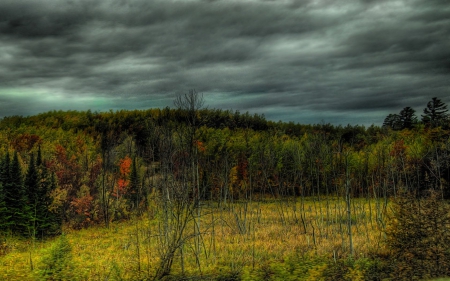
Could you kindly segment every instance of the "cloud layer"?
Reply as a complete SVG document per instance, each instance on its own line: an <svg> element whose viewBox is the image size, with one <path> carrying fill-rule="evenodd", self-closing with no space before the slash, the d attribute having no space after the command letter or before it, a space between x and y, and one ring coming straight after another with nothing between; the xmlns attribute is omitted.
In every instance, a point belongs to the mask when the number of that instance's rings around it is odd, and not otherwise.
<svg viewBox="0 0 450 281"><path fill-rule="evenodd" d="M261 0L213 1L180 0L176 1L140 0L134 1L110 0L88 1L53 0L29 1L5 0L0 2L0 116L16 114L27 115L54 109L91 109L95 110L126 109L171 106L175 95L194 89L203 94L209 107L264 113L269 119L309 123L330 122L336 124L380 124L388 112L396 113L406 106L414 107L420 113L430 99L436 96L448 103L450 94L450 7L447 0L351 0L341 1L319 0L265 1Z"/></svg>

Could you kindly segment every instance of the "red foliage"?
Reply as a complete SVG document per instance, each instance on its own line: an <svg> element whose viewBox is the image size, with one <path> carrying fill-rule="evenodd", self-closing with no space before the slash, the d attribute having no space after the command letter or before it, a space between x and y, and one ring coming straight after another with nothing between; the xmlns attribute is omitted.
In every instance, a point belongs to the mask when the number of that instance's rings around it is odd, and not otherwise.
<svg viewBox="0 0 450 281"><path fill-rule="evenodd" d="M238 180L243 181L247 180L248 178L248 161L245 156L244 158L243 156L238 160L237 171Z"/></svg>
<svg viewBox="0 0 450 281"><path fill-rule="evenodd" d="M90 168L89 171L89 175L87 185L92 190L94 190L95 184L96 181L101 172L102 166L102 160L100 156L98 156L96 160Z"/></svg>
<svg viewBox="0 0 450 281"><path fill-rule="evenodd" d="M12 147L17 151L20 152L24 151L28 152L36 145L38 145L42 143L42 139L38 136L33 134L24 133L19 135L13 140L11 142Z"/></svg>
<svg viewBox="0 0 450 281"><path fill-rule="evenodd" d="M67 156L67 152L65 148L61 145L57 145L55 153L55 159L48 163L48 167L57 175L58 181L60 187L68 190L69 198L74 197L76 192L81 185L82 173L81 165L78 164L74 155L69 159Z"/></svg>
<svg viewBox="0 0 450 281"><path fill-rule="evenodd" d="M127 189L129 185L129 176L131 169L131 165L132 161L130 157L126 156L125 158L120 160L119 167L119 177L116 188L113 192L113 196L118 197L127 193Z"/></svg>
<svg viewBox="0 0 450 281"><path fill-rule="evenodd" d="M195 144L199 152L204 153L206 150L206 146L205 148L204 143L198 140L197 141L196 139Z"/></svg>
<svg viewBox="0 0 450 281"><path fill-rule="evenodd" d="M398 140L394 142L392 150L390 151L390 155L396 157L404 156L406 151L406 147L403 140Z"/></svg>
<svg viewBox="0 0 450 281"><path fill-rule="evenodd" d="M92 213L93 206L92 201L93 203L93 197L88 194L80 198L75 198L71 201L70 205L78 216L78 220L74 226L76 228L87 227L93 222Z"/></svg>

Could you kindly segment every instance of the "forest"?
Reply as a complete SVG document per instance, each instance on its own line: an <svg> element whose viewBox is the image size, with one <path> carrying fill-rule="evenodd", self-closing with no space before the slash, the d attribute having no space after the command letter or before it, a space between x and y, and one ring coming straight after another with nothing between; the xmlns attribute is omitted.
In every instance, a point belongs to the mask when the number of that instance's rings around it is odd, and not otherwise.
<svg viewBox="0 0 450 281"><path fill-rule="evenodd" d="M418 116L412 107L405 107L397 114L389 114L381 126L336 126L329 124L304 125L299 123L269 121L262 115L229 110L207 109L200 94L191 91L176 98L173 108L100 112L82 111L53 111L31 116L8 116L0 120L0 279L7 280L425 280L450 276L450 139L450 119L446 105L438 98L431 99Z"/></svg>

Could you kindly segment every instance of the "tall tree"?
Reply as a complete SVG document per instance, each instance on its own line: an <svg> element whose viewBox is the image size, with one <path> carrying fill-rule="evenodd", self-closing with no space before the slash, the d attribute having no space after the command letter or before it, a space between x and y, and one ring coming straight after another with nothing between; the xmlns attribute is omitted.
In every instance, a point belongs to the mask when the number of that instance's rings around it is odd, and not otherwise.
<svg viewBox="0 0 450 281"><path fill-rule="evenodd" d="M398 130L401 126L400 121L400 116L397 114L389 114L385 119L382 126L384 127L382 128L390 128L394 130Z"/></svg>
<svg viewBox="0 0 450 281"><path fill-rule="evenodd" d="M131 210L137 210L139 207L140 202L142 198L141 193L140 182L137 167L136 157L135 156L131 164L131 169L129 179L129 187L127 195L128 203Z"/></svg>
<svg viewBox="0 0 450 281"><path fill-rule="evenodd" d="M8 182L9 184L10 178L9 168L10 164L10 156L8 151L0 163L0 229L5 230L5 231L9 229L10 221L10 215L7 207L6 200L6 186Z"/></svg>
<svg viewBox="0 0 450 281"><path fill-rule="evenodd" d="M15 151L12 161L9 166L9 182L6 183L4 187L5 193L5 203L8 210L8 213L10 225L10 230L14 233L21 235L28 235L29 233L27 227L30 219L29 215L30 209L27 204L27 200L24 188L23 179L22 173L18 157L18 153ZM7 154L7 159L4 161L9 161L9 157Z"/></svg>
<svg viewBox="0 0 450 281"><path fill-rule="evenodd" d="M399 118L401 126L401 129L411 129L417 122L417 118L415 114L415 110L413 108L409 107L406 107L400 111Z"/></svg>
<svg viewBox="0 0 450 281"><path fill-rule="evenodd" d="M430 124L432 127L436 127L441 125L444 120L448 119L448 116L447 111L448 113L447 105L441 101L441 100L436 97L435 96L432 100L427 103L427 107L423 109L424 114L420 116L422 116L422 122L426 124Z"/></svg>
<svg viewBox="0 0 450 281"><path fill-rule="evenodd" d="M27 205L29 209L29 214L26 214L32 218L29 223L28 227L30 228L32 236L35 237L36 235L36 230L40 220L37 215L37 210L40 204L39 199L39 181L38 172L36 168L34 154L31 154L27 172L24 183L24 188L27 199Z"/></svg>

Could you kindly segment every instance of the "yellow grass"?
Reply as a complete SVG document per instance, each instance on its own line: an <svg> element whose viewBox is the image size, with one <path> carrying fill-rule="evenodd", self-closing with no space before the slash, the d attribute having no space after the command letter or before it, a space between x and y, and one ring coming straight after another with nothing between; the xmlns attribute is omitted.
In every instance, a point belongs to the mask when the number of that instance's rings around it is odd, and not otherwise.
<svg viewBox="0 0 450 281"><path fill-rule="evenodd" d="M245 268L257 267L269 261L282 261L293 255L315 255L340 258L349 255L347 228L346 206L342 199L337 198L305 199L302 205L300 198L287 200L273 200L269 202L235 202L227 206L218 208L217 203L209 202L202 206L200 220L201 242L200 252L198 256L199 264L196 263L194 238L189 240L183 246L184 270L185 275L204 276L215 276L232 272L238 272ZM101 226L78 231L66 229L66 235L72 247L72 257L73 271L82 280L104 280L137 279L153 275L158 264L160 243L158 215L146 215L140 218L124 222L111 223L109 230ZM29 241L12 238L6 238L8 253L0 257L0 280L36 280L39 276L38 271L42 263L55 239L33 243ZM355 257L365 257L371 249L377 247L382 233L379 222L383 221L382 213L377 211L376 200L355 199L352 205L352 231ZM172 273L177 274L182 273L180 252L176 254ZM186 230L191 233L195 229L192 221ZM154 209L151 214L157 213Z"/></svg>

